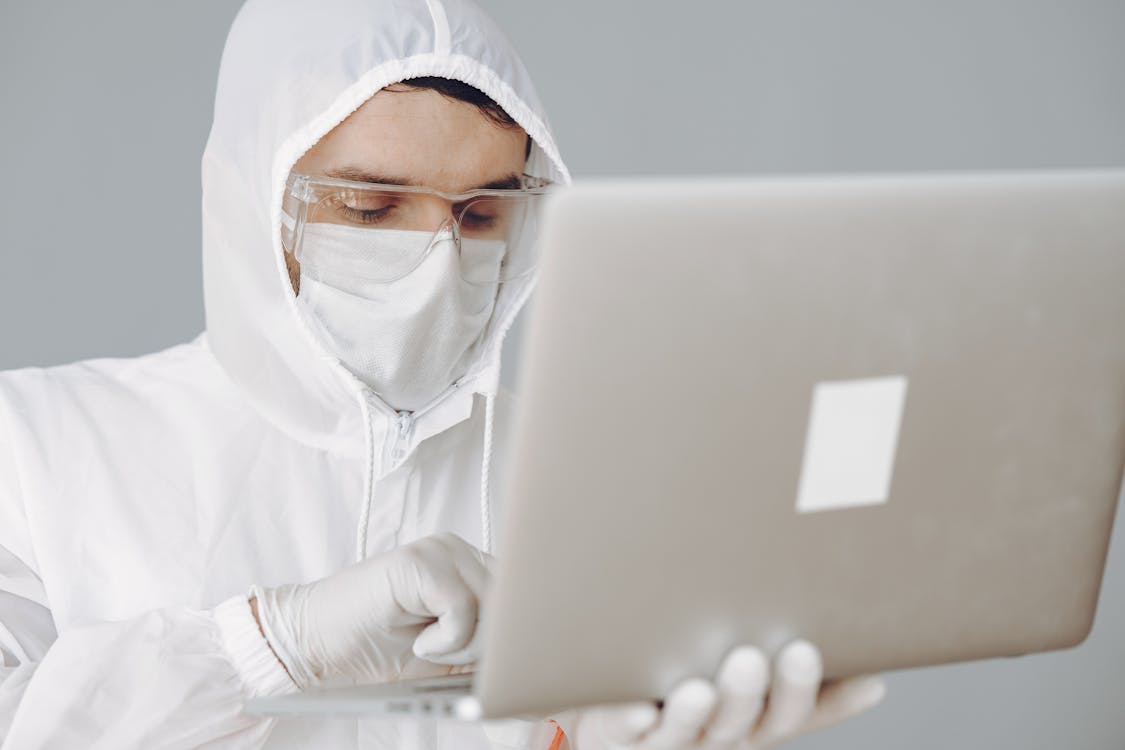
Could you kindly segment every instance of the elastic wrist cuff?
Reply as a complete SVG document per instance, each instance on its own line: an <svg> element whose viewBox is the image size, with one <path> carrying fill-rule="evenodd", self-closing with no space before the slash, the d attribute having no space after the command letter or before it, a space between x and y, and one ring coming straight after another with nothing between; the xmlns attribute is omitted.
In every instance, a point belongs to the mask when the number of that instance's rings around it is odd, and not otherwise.
<svg viewBox="0 0 1125 750"><path fill-rule="evenodd" d="M213 610L220 629L224 646L242 680L249 690L252 697L278 695L299 692L298 686L294 683L262 634L250 608L248 596L238 595L222 602Z"/></svg>

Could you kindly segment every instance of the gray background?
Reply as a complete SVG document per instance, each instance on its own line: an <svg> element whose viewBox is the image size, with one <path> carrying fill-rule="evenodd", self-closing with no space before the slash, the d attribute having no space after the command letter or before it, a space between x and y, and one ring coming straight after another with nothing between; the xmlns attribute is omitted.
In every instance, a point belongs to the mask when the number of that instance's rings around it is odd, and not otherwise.
<svg viewBox="0 0 1125 750"><path fill-rule="evenodd" d="M749 0L734 2L483 0L522 51L552 118L564 154L576 175L732 172L767 173L1125 166L1125 0ZM0 224L3 228L0 307L0 368L61 363L94 356L130 356L192 338L202 327L199 245L199 160L207 134L221 46L238 4L227 0L163 3L140 0L34 3L0 0ZM796 741L792 748L950 748L1125 748L1125 519L1118 519L1097 622L1090 640L1075 651L893 674L883 706L841 727Z"/></svg>

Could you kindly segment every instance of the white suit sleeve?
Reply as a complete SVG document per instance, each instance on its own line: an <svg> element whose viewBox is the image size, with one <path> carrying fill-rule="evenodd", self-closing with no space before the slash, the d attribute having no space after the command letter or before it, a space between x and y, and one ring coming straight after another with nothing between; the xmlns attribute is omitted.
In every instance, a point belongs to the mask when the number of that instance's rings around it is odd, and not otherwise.
<svg viewBox="0 0 1125 750"><path fill-rule="evenodd" d="M6 736L25 689L34 673L36 664L42 657L55 637L54 625L49 612L43 603L42 587L30 569L8 550L0 546L0 740Z"/></svg>
<svg viewBox="0 0 1125 750"><path fill-rule="evenodd" d="M56 637L54 624L47 605L43 584L34 569L26 523L19 497L19 480L4 423L0 423L0 744L7 737L23 696L35 672L36 667Z"/></svg>
<svg viewBox="0 0 1125 750"><path fill-rule="evenodd" d="M0 433L0 746L1 750L98 746L118 748L260 747L271 732L274 721L244 714L240 709L245 698L296 690L257 629L244 596L235 597L210 610L173 607L152 611L124 621L96 623L66 629L57 635L33 551L15 466L4 434Z"/></svg>

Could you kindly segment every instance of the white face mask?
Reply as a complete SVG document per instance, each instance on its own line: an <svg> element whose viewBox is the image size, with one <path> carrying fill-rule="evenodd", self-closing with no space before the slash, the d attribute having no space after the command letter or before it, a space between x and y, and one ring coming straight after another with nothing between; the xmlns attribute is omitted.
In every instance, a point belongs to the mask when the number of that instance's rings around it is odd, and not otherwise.
<svg viewBox="0 0 1125 750"><path fill-rule="evenodd" d="M425 406L465 373L494 309L499 284L474 284L461 279L462 258L499 267L507 244L499 240L461 239L462 253L448 231L439 232L420 264L402 278L391 282L371 282L355 272L356 248L378 248L378 252L400 253L427 242L431 233L401 230L373 229L325 223L305 224L302 237L300 290L297 299L325 346L346 368L375 391L395 410L413 411Z"/></svg>

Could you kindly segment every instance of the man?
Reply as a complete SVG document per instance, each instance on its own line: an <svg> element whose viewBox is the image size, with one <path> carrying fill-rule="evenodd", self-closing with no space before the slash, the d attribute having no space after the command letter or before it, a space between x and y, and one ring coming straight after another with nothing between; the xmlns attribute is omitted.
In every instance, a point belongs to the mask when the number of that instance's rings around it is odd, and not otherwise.
<svg viewBox="0 0 1125 750"><path fill-rule="evenodd" d="M5 373L0 379L0 724L4 750L45 747L270 747L473 748L746 747L767 744L865 709L883 694L877 678L840 682L821 691L819 655L810 643L793 643L771 668L755 649L736 649L712 680L689 680L669 695L662 709L646 704L569 713L544 722L485 728L451 723L308 720L278 722L242 713L244 699L325 684L416 677L472 668L476 618L487 579L493 510L489 489L492 455L503 456L508 411L498 386L502 338L533 287L534 251L527 220L546 184L570 181L527 75L503 35L469 0L335 0L319 3L250 0L234 22L223 56L212 131L203 158L203 219L207 332L194 342L145 357Z"/></svg>

